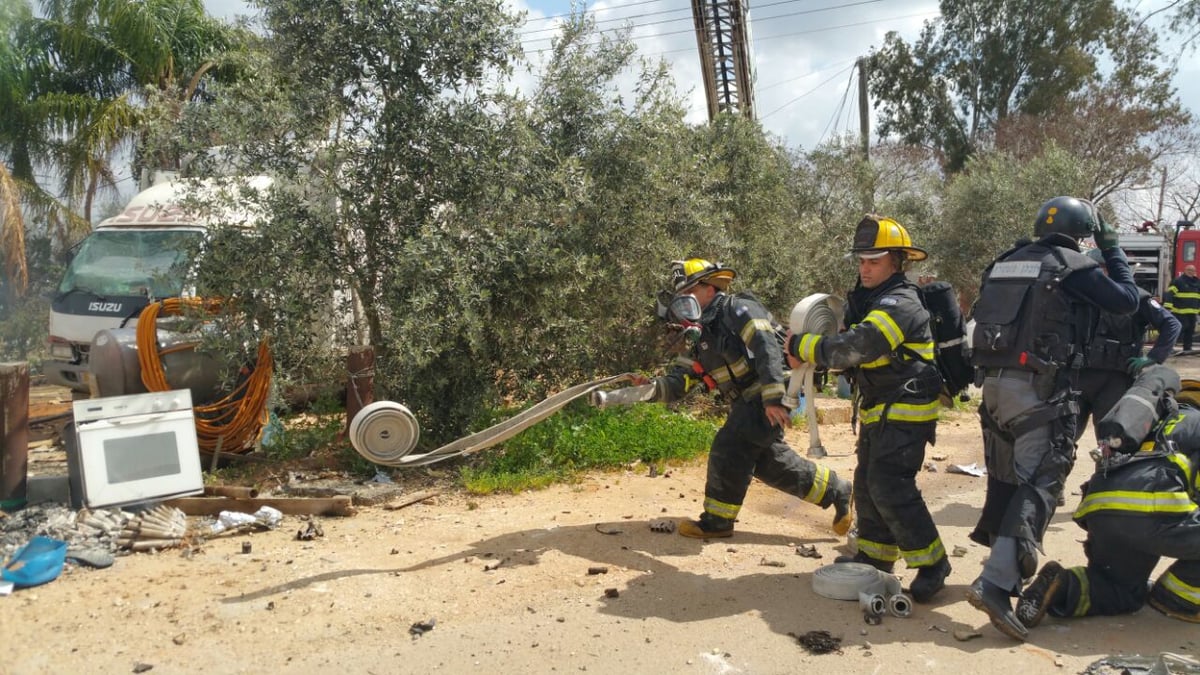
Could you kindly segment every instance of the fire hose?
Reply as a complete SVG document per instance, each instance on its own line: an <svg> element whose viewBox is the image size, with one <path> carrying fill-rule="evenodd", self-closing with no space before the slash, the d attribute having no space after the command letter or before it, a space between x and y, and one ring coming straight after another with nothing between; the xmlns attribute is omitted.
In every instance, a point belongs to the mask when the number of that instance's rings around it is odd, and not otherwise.
<svg viewBox="0 0 1200 675"><path fill-rule="evenodd" d="M858 563L836 563L819 568L813 573L813 591L821 596L833 599L858 601L867 623L879 623L884 612L902 618L910 616L913 608L912 599L903 592L900 580L894 575L882 572L869 565Z"/></svg>
<svg viewBox="0 0 1200 675"><path fill-rule="evenodd" d="M788 323L794 334L809 333L823 335L836 334L842 325L844 306L841 300L828 294L816 293L805 297L793 307ZM808 425L810 444L807 455L818 458L828 456L819 438L817 414L815 403L815 372L817 364L806 360L797 368L792 370L783 405L795 410L800 404L801 394L805 402L805 412Z"/></svg>
<svg viewBox="0 0 1200 675"><path fill-rule="evenodd" d="M550 416L571 402L608 386L630 380L633 374L626 373L599 379L573 387L553 395L509 419L428 452L412 454L419 438L419 426L413 413L404 405L390 401L379 401L365 406L350 423L349 434L351 444L358 453L375 464L397 467L426 465L490 448L516 435Z"/></svg>

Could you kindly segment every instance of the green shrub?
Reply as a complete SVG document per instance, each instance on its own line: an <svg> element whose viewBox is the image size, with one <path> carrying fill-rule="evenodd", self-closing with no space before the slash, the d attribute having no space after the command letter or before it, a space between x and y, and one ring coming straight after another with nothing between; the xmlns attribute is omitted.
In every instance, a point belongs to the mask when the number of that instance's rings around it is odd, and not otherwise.
<svg viewBox="0 0 1200 675"><path fill-rule="evenodd" d="M646 404L625 408L600 410L580 404L572 404L556 415L523 432L487 454L479 463L462 470L463 483L468 490L476 493L511 492L542 487L574 476L588 469L612 469L638 461L656 465L692 458L707 451L717 427L716 420L671 411L659 404Z"/></svg>

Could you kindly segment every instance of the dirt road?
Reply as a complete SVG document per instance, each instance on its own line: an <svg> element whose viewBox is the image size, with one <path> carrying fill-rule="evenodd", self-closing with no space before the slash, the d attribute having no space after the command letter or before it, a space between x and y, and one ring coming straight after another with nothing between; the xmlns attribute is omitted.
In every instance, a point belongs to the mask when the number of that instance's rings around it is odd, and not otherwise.
<svg viewBox="0 0 1200 675"><path fill-rule="evenodd" d="M971 413L946 416L930 454L938 471L921 473L920 482L948 549L962 547L947 589L930 605L918 606L912 617L866 626L856 603L828 600L812 593L812 572L838 554L844 542L829 531L830 514L758 484L752 487L733 539L705 542L650 531L649 520L699 514L705 476L702 462L652 477L644 466L518 496L474 497L454 492L397 511L366 507L352 518L323 520L323 539L296 541L302 522L290 517L278 531L210 541L191 559L174 552L125 556L105 571L71 567L53 583L0 598L1 673L103 672L208 673L322 672L371 673L447 672L756 673L1080 672L1094 661L1111 654L1198 653L1196 626L1165 618L1150 608L1131 616L1064 621L1049 618L1024 645L998 634L963 598L967 585L977 574L986 551L966 539L984 497L984 479L946 472L947 465L982 463L977 421ZM1046 552L1068 565L1082 563L1082 532L1068 517L1091 465L1083 453L1069 482L1074 492L1048 529ZM850 473L854 438L845 424L820 429L832 468ZM793 636L823 629L842 639L840 652L812 656ZM1200 374L1200 358L1177 361L1182 371ZM801 544L814 544L822 560L796 555ZM808 447L807 435L794 430L789 438L800 452ZM899 566L906 584L914 576ZM433 628L409 632L419 622Z"/></svg>

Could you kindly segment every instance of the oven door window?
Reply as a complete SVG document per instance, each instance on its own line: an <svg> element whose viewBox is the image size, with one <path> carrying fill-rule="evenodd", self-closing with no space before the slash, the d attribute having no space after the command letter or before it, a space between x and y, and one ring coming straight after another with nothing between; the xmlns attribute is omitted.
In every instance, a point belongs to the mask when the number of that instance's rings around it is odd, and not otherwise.
<svg viewBox="0 0 1200 675"><path fill-rule="evenodd" d="M181 471L180 456L177 440L178 434L171 430L137 436L108 438L103 441L103 452L107 483L116 484L161 477L178 475Z"/></svg>

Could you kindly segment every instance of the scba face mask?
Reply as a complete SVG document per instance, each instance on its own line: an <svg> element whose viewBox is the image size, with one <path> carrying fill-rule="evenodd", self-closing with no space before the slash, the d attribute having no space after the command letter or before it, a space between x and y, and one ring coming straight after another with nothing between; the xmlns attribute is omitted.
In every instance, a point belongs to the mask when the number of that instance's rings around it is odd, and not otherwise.
<svg viewBox="0 0 1200 675"><path fill-rule="evenodd" d="M701 327L699 323L702 313L699 303L695 297L689 294L672 295L669 291L664 291L658 295L656 312L659 318L663 320L671 327L679 330L689 345L694 345L699 339L701 332Z"/></svg>

